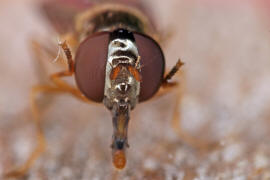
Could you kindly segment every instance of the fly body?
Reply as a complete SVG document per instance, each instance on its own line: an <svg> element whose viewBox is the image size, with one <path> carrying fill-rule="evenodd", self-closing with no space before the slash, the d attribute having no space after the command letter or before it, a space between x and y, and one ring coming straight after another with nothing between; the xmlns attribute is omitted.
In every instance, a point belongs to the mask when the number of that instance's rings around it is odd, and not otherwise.
<svg viewBox="0 0 270 180"><path fill-rule="evenodd" d="M38 128L39 139L39 145L25 164L18 170L8 173L7 176L21 176L27 171L39 154L43 152L45 144L45 140L39 120L39 114L36 101L36 94L40 93L57 92L62 92L69 93L81 100L91 102L103 103L107 109L111 112L113 125L112 147L113 163L117 169L123 169L126 164L126 151L129 146L128 139L128 125L130 118L130 111L134 109L138 103L148 100L156 94L161 86L165 88L177 85L176 84L168 82L183 64L180 59L168 74L164 77L165 65L165 61L163 52L157 41L157 32L151 19L147 12L139 2L135 0L118 0L111 3L98 3L79 0L59 0L55 1L51 0L46 0L42 7L52 25L65 41L59 44L65 53L68 64L68 70L53 74L50 78L55 86L47 85L37 86L33 88L31 95L32 109L36 119L36 124ZM74 75L77 87L73 87L61 79L64 77Z"/></svg>
<svg viewBox="0 0 270 180"><path fill-rule="evenodd" d="M78 46L78 52L75 58L75 75L83 70L83 72L89 71L84 76L91 73L87 68L96 67L90 61L103 61L99 74L102 80L101 88L103 91L98 92L100 96L97 100L96 94L91 94L93 90L87 90L95 88L93 85L98 83L93 83L91 87L88 85L86 89L84 84L89 82L84 77L82 81L79 74L76 79L78 86L82 92L86 92L85 96L94 101L102 101L107 108L111 111L113 122L113 129L114 127L112 142L113 162L116 168L121 169L125 167L126 160L125 153L128 143L127 133L130 111L135 108L136 104L140 101L146 100L155 94L161 84L164 71L164 56L157 42L150 37L146 35L151 28L150 21L142 12L135 8L118 4L103 4L90 9L78 16L76 20L78 38L83 44ZM89 51L98 51L93 47L98 46L91 42L94 38L98 38L104 36L105 41L97 42L102 45L98 54L103 54L102 60L97 59L93 56L89 56ZM151 71L158 71L153 76L157 75L154 81L151 88L145 87L147 82L147 78L144 74L149 73L148 69L156 68ZM145 43L149 43L147 46L151 51L145 51ZM85 48L84 43L88 43L89 48ZM91 77L92 81L96 81L96 73L95 77ZM80 57L85 50L87 55ZM89 64L86 66L82 67L81 64ZM157 52L156 54L152 53L153 50ZM153 81L149 77L148 81ZM152 56L156 56L154 59Z"/></svg>

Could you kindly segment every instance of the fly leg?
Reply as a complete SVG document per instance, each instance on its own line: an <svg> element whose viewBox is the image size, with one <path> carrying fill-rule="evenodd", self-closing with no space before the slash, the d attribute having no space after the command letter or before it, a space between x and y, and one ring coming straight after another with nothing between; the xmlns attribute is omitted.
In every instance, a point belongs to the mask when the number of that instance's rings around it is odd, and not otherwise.
<svg viewBox="0 0 270 180"><path fill-rule="evenodd" d="M55 44L49 41L48 41L45 43L35 39L32 39L29 44L34 56L33 58L40 61L40 62L44 60L51 60L51 62L61 65L65 65L66 64L64 59L60 56L60 48L58 52L55 50L57 47ZM76 49L78 43L74 34L70 33L68 33L63 35L62 35L58 38L61 39L65 39L66 44L68 44L70 48L67 49ZM61 42L59 42L59 47L62 48L61 46ZM55 62L52 61L55 59ZM40 67L38 70L40 71ZM44 71L43 69L42 73Z"/></svg>
<svg viewBox="0 0 270 180"><path fill-rule="evenodd" d="M59 45L63 50L65 53L68 64L68 70L56 73L51 75L50 78L54 84L58 87L67 91L75 97L85 102L91 103L90 102L77 88L70 85L60 78L64 77L71 76L74 74L74 61L73 61L71 52L65 40L63 43L59 43Z"/></svg>
<svg viewBox="0 0 270 180"><path fill-rule="evenodd" d="M184 63L179 59L175 65L163 79L162 81L162 85L163 87L170 86L174 86L173 84L175 83L170 83L169 81L177 72L180 68L180 67L184 65Z"/></svg>
<svg viewBox="0 0 270 180"><path fill-rule="evenodd" d="M74 72L74 62L72 58L72 54L70 49L68 45L66 44L71 44L71 45L74 49L76 43L72 34L67 34L62 38L64 38L68 39L63 42L64 43L60 42L59 43L60 48L64 51L67 61L66 59L68 66L68 70L67 70L50 75L50 80L57 86L67 91L75 97L85 102L90 102L87 98L83 96L79 90L77 88L70 85L60 78L70 76L72 76ZM49 46L41 43L35 40L31 40L31 47L34 53L34 58L40 60L38 63L41 63L42 59L44 58L53 60L56 56L57 57L56 62L59 63L57 62L63 63L65 60L60 56L58 56L56 52ZM40 64L38 64L37 69L39 73L38 75L41 80L46 82L48 78L43 67L42 68ZM47 57L43 57L44 54ZM46 77L43 77L45 73Z"/></svg>
<svg viewBox="0 0 270 180"><path fill-rule="evenodd" d="M181 105L182 94L183 92L179 86L180 85L176 85L172 88L176 88L176 96L175 94L176 103L173 112L173 117L171 123L172 127L181 140L183 140L183 142L191 146L199 149L200 150L206 150L214 148L218 146L218 143L214 142L209 142L202 140L200 140L186 132L182 126L180 114L179 109L180 103Z"/></svg>
<svg viewBox="0 0 270 180"><path fill-rule="evenodd" d="M65 41L63 42L59 42L59 46L64 52L67 60L66 60L61 56L59 56L59 51L58 53L52 48L53 44L45 44L40 42L36 40L32 40L30 43L30 46L33 52L34 58L40 60L35 62L36 63L35 70L36 68L38 73L37 75L41 81L41 82L45 82L48 83L48 75L45 70L41 63L45 59L49 59L53 60L54 59L57 64L63 65L63 62L67 62L68 66L67 70L63 71L50 75L50 80L57 86L61 88L65 88L66 90L67 91L75 97L85 102L90 103L90 101L84 96L82 94L77 88L68 84L68 83L61 79L61 78L71 76L74 74L74 62L72 58L72 54L70 49L69 46L71 46L71 49L75 49L76 47L77 42L75 36L72 34L65 34L59 39L65 39Z"/></svg>
<svg viewBox="0 0 270 180"><path fill-rule="evenodd" d="M35 125L37 129L37 143L36 147L27 160L21 167L17 168L14 170L9 172L4 175L5 178L14 177L21 177L25 175L33 165L40 155L45 151L46 147L46 141L44 133L42 129L40 114L39 109L37 105L37 95L41 94L41 93L45 94L60 93L70 93L82 100L85 100L79 94L80 92L75 89L71 89L64 86L60 87L60 86L56 87L49 85L41 85L33 87L30 96L31 104L31 108Z"/></svg>
<svg viewBox="0 0 270 180"><path fill-rule="evenodd" d="M9 172L4 175L5 178L16 177L16 178L24 176L32 166L37 158L45 151L46 145L46 141L44 133L42 129L39 109L37 105L37 95L41 93L61 93L66 92L65 89L60 89L62 88L54 87L49 85L46 85L42 86L37 86L33 87L31 92L30 95L31 108L35 125L37 129L37 134L36 132L37 139L37 143L36 147L32 153L31 152L30 156L24 164L14 170Z"/></svg>
<svg viewBox="0 0 270 180"><path fill-rule="evenodd" d="M65 91L69 93L78 99L84 102L91 103L93 102L91 101L84 96L77 88L70 85L60 78L68 76L72 76L73 73L72 73L68 71L63 71L51 75L50 78L55 85L61 89L65 89Z"/></svg>
<svg viewBox="0 0 270 180"><path fill-rule="evenodd" d="M44 133L42 129L40 114L39 109L37 105L37 95L41 94L41 93L45 94L58 93L69 93L81 100L85 102L91 102L87 98L83 96L77 88L73 87L61 79L61 77L72 76L74 72L74 65L70 49L68 47L66 42L59 44L64 51L66 55L68 63L68 70L51 75L50 77L54 85L40 85L33 87L30 94L31 108L35 125L37 129L37 143L36 147L27 160L24 164L17 168L5 174L4 177L5 178L15 177L16 178L24 176L29 170L33 165L40 155L45 151L46 147L46 141ZM32 42L32 47L34 51L35 56L39 59L41 59L41 45L35 42ZM52 53L49 49L45 49L49 56L53 56L53 51Z"/></svg>
<svg viewBox="0 0 270 180"><path fill-rule="evenodd" d="M169 81L177 72L184 63L179 60L176 64L163 79L162 85L163 89L156 95L159 97L165 94L169 91L175 90L176 96L175 94L176 103L174 108L172 122L171 120L172 127L181 140L183 140L185 143L190 145L201 150L205 150L219 146L218 145L218 143L214 142L206 142L202 140L199 140L191 135L187 132L185 131L181 125L181 120L180 116L179 107L180 106L183 92L183 85L180 85L176 82L169 82Z"/></svg>

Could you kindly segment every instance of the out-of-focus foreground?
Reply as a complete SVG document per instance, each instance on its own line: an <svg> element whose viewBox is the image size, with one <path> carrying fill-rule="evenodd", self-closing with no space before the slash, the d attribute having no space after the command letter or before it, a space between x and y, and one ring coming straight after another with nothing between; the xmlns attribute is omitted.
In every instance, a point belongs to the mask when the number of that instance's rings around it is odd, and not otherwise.
<svg viewBox="0 0 270 180"><path fill-rule="evenodd" d="M173 35L170 41L164 49L167 61L167 67L171 67L180 56L185 63L183 70L185 74L185 88L180 108L183 128L198 139L211 142L218 141L221 147L202 151L187 144L175 134L170 124L175 101L173 93L138 105L131 115L129 134L128 164L125 170L121 172L115 172L111 163L111 151L110 147L112 130L110 113L103 107L85 104L67 95L52 95L41 97L41 101L46 102L42 109L43 125L48 144L46 152L39 158L31 169L27 178L32 180L41 179L146 179L238 179L270 179L270 140L270 35L269 20L270 14L264 13L266 6L245 1L231 1L223 2L196 0L174 0L157 2L153 0L147 2L154 12L158 23L163 31L172 31ZM43 75L37 69L37 63L31 56L29 42L30 38L37 38L43 41L57 39L48 24L39 16L33 0L0 1L0 156L0 175L16 165L21 165L27 158L35 146L36 140L29 103L29 92L33 85L47 82L44 78L49 73L59 71L50 61L42 62L46 68Z"/></svg>

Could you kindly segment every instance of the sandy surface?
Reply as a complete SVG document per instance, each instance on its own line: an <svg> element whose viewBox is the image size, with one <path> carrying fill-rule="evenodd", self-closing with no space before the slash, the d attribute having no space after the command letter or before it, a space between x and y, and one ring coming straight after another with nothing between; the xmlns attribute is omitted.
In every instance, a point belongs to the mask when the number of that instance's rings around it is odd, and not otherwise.
<svg viewBox="0 0 270 180"><path fill-rule="evenodd" d="M171 68L179 56L185 62L184 73L185 89L180 107L182 127L191 135L203 141L217 142L221 145L217 148L205 150L189 145L185 140L177 135L170 124L175 104L174 93L169 93L164 97L141 104L132 112L129 133L128 163L126 169L121 172L115 173L111 163L111 151L110 147L112 130L110 113L103 107L83 103L68 95L44 96L40 97L40 101L47 103L42 109L43 125L48 144L46 152L38 159L25 178L31 180L44 179L55 180L69 179L163 179L206 180L232 179L236 180L255 179L270 179L270 145L269 141L270 131L270 35L269 16L266 12L268 6L263 4L255 4L248 1L225 1L197 0L185 1L173 0L156 2L152 0L147 3L153 10L163 32L170 31L174 32L170 41L164 49L167 60L167 66ZM29 47L29 40L34 37L43 41L50 40L57 42L55 34L45 21L38 15L33 2L29 0L0 1L0 146L0 174L6 172L16 165L21 165L27 158L36 145L35 130L29 104L29 92L33 85L46 82L47 74L61 69L48 61L44 63L44 75L36 69L36 63L31 56L31 51Z"/></svg>

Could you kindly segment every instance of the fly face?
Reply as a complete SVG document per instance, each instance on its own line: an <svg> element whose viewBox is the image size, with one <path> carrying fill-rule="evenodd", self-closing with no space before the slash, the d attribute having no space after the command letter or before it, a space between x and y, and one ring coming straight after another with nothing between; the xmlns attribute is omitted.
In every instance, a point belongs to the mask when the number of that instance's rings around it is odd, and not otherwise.
<svg viewBox="0 0 270 180"><path fill-rule="evenodd" d="M140 72L139 65L139 59L138 50L135 43L134 37L132 33L124 29L120 29L115 31L110 34L110 41L108 47L108 54L107 58L105 80L104 99L105 99L104 103L107 108L111 110L111 103L115 103L124 101L128 103L132 110L134 108L138 100L138 96L140 92L140 80L136 78L136 74L138 77Z"/></svg>

